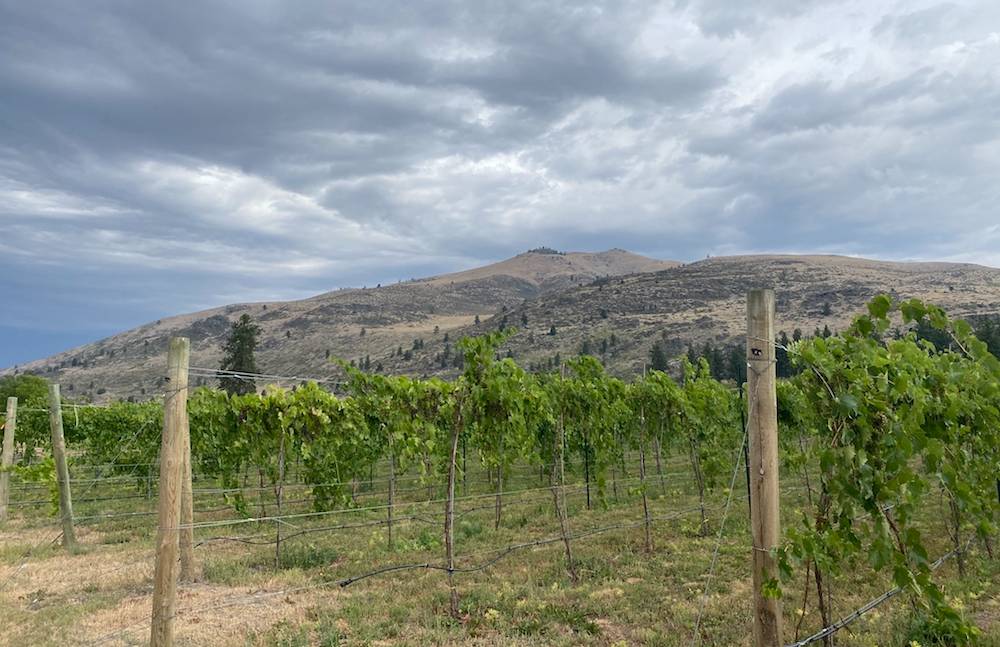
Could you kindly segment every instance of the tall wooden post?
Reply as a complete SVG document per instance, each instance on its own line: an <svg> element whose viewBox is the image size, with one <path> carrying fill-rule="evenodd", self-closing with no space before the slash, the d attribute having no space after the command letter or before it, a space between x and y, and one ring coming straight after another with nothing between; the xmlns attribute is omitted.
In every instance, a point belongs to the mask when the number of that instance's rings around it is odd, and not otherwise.
<svg viewBox="0 0 1000 647"><path fill-rule="evenodd" d="M158 497L158 521L150 645L152 647L170 647L173 643L173 618L175 611L180 511L180 495L182 476L184 443L184 427L187 416L187 398L189 351L189 339L181 337L171 339L168 355L168 372L167 391L164 397L164 420L161 440L160 461L160 479Z"/></svg>
<svg viewBox="0 0 1000 647"><path fill-rule="evenodd" d="M749 450L751 508L754 615L754 644L758 647L781 647L782 615L780 601L774 597L764 597L762 589L765 582L778 579L778 569L770 551L778 544L780 533L779 510L777 417L775 372L774 323L775 301L773 290L750 290L747 300L747 354L748 376Z"/></svg>
<svg viewBox="0 0 1000 647"><path fill-rule="evenodd" d="M55 464L59 498L59 508L63 535L62 540L63 546L67 548L75 548L76 541L74 528L70 485L63 428L60 388L59 384L53 383L49 385L49 414L52 449Z"/></svg>
<svg viewBox="0 0 1000 647"><path fill-rule="evenodd" d="M2 458L0 458L0 523L6 522L8 515L8 511L10 480L10 473L13 463L14 444L16 425L17 397L8 397L7 404L2 449Z"/></svg>

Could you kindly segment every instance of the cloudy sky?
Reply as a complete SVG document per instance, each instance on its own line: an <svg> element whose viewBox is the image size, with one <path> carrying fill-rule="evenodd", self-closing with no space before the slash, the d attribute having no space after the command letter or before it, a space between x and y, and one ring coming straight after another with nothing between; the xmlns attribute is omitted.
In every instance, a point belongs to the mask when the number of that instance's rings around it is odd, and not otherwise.
<svg viewBox="0 0 1000 647"><path fill-rule="evenodd" d="M302 297L336 287L386 282L483 264L542 244L570 251L618 247L678 261L757 251L846 253L891 259L945 259L1000 264L1000 1L681 0L662 2L359 2L257 1L145 3L0 0L0 274L4 296L0 330L0 366L34 358L163 316L235 301Z"/></svg>

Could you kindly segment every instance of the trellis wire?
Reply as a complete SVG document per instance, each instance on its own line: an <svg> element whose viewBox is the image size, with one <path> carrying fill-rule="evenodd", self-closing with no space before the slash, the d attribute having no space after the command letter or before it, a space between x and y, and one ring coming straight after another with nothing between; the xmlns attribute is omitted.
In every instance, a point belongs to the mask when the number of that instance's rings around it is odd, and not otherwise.
<svg viewBox="0 0 1000 647"><path fill-rule="evenodd" d="M560 535L489 551L500 553L497 557L475 566L451 569L444 565L430 562L389 566L346 578L324 581L302 586L256 594L250 599L226 602L178 611L174 613L174 618L237 606L260 604L274 598L335 585L343 588L359 581L380 575L407 570L428 570L451 571L459 574L476 572L490 567L512 553L529 548L562 542L564 538ZM644 519L639 521L618 524L582 531L569 536L570 540L579 540L617 530L638 527L647 523ZM95 645L102 644L132 630L147 625L143 621L101 636L88 644ZM659 522L673 520L701 509L697 505L687 509L659 517L652 518L649 522ZM466 559L471 555L465 555L458 559Z"/></svg>
<svg viewBox="0 0 1000 647"><path fill-rule="evenodd" d="M875 598L846 616L806 638L797 642L785 646L788 647L803 647L832 635L855 621L867 613L901 593L903 589L900 587L896 587ZM959 554L967 551L972 542L971 538L962 549L956 548L943 555L931 564L930 570L933 571L940 567L945 561Z"/></svg>
<svg viewBox="0 0 1000 647"><path fill-rule="evenodd" d="M737 458L730 485L713 555L701 600L694 630L698 645L702 643L700 625L708 597L708 593L714 574L724 534L725 526L733 496L736 480L739 473L743 457L743 447L746 445L754 407L757 397L756 388L760 383L759 379L755 384L754 398L749 400L750 404L741 444L737 452Z"/></svg>

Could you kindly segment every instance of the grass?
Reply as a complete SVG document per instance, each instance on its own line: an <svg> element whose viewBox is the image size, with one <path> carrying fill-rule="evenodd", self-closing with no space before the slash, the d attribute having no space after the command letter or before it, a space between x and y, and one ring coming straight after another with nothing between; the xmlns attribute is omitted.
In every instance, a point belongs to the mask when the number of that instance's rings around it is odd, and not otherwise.
<svg viewBox="0 0 1000 647"><path fill-rule="evenodd" d="M713 580L707 580L726 492L717 490L710 495L709 533L701 534L697 513L653 524L654 551L645 552L642 526L612 530L572 542L580 582L569 580L561 541L517 551L486 570L455 575L461 598L461 619L450 618L446 574L419 568L370 577L341 589L335 581L383 566L443 562L441 503L426 504L427 489L418 485L401 494L397 518L414 515L422 518L396 523L394 547L389 549L385 525L301 534L282 543L280 569L274 566L274 544L209 541L195 551L200 573L198 583L180 586L176 626L179 645L310 645L699 645L695 628L704 591L709 584L700 625L701 646L750 645L751 603L747 510L744 490L735 491ZM16 509L15 518L0 530L0 635L7 644L143 644L147 635L155 516L139 516L94 520L81 525L81 550L71 556L57 546L43 545L24 557L26 550L52 534L54 521L41 510ZM507 489L525 491L506 496L501 527L494 531L493 497L467 498L457 503L456 548L459 567L480 564L510 545L559 536L550 493L540 487L537 470L524 468L507 481ZM1000 647L1000 563L978 552L969 557L966 576L959 579L952 561L943 566L939 575L956 607L983 628L983 646ZM901 595L837 635L837 644L847 647L933 643L933 626ZM603 500L587 511L582 488L574 487L568 494L571 532L641 521L641 499L621 483L616 503L609 484ZM887 577L861 564L846 564L833 583L833 615L838 618L891 587ZM695 506L698 500L681 462L670 463L665 494L652 476L649 485L654 518ZM821 625L813 604L801 611L802 580L785 587L785 638L790 639L801 616L803 636ZM336 524L374 522L384 518L384 509L290 519L283 535ZM220 536L265 543L276 535L273 522L196 529L196 542ZM932 556L949 549L938 499L930 498L923 523ZM81 504L78 515L154 510L155 500L132 499ZM782 498L785 524L794 519L804 493L788 478ZM470 475L469 496L489 493L490 485L478 474ZM220 495L199 495L194 507L220 508ZM230 510L196 515L197 521L236 518ZM383 504L380 491L359 498L360 507ZM126 486L97 484L97 493L131 492ZM307 512L308 504L289 504L283 512ZM263 497L266 512L274 512L268 497Z"/></svg>

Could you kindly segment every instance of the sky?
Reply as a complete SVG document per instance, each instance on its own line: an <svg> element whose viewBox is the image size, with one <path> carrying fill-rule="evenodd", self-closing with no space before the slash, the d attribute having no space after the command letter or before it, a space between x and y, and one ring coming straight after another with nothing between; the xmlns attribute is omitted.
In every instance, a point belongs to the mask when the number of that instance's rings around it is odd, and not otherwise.
<svg viewBox="0 0 1000 647"><path fill-rule="evenodd" d="M1000 2L753 0L550 2L334 2L245 0L159 3L0 0L0 367L34 359L168 315L235 302L299 298L344 286L371 285L473 267L540 246L589 251L618 247L660 258L688 261L715 255L763 252L836 253L899 260L951 260L1000 265Z"/></svg>

